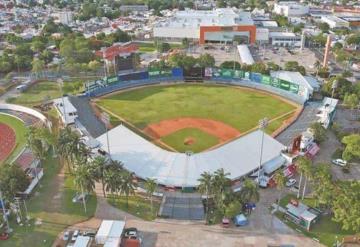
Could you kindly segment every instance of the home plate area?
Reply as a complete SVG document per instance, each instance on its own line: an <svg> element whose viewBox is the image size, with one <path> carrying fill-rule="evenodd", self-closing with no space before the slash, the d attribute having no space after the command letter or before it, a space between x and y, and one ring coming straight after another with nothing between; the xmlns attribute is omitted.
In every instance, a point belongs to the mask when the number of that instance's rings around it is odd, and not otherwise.
<svg viewBox="0 0 360 247"><path fill-rule="evenodd" d="M160 217L176 219L183 220L204 220L204 208L200 194L194 193L189 194L185 193L175 192L165 192L162 203L160 208L159 215Z"/></svg>

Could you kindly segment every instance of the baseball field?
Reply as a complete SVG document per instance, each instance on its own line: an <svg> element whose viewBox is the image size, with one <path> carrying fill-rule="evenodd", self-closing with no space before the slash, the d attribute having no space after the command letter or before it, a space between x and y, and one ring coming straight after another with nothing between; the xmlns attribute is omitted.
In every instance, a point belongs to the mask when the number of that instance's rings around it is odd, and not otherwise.
<svg viewBox="0 0 360 247"><path fill-rule="evenodd" d="M96 104L103 110L136 128L147 135L152 139L165 145L174 150L181 152L188 151L199 152L231 140L257 128L259 120L265 117L269 119L268 133L275 131L283 125L288 119L292 118L297 110L298 106L279 97L263 92L245 88L207 84L180 84L174 85L145 87L122 91L97 99Z"/></svg>

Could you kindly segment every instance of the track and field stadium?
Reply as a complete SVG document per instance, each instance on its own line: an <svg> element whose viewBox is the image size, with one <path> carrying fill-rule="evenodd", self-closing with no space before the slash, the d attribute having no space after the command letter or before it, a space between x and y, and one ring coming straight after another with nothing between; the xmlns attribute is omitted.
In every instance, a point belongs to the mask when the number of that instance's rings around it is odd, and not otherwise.
<svg viewBox="0 0 360 247"><path fill-rule="evenodd" d="M110 154L112 158L123 162L125 167L142 179L153 178L160 184L179 187L192 187L198 184L197 180L204 171L211 172L221 168L230 173L230 178L234 180L240 178L257 170L261 161L261 166L280 166L285 164L285 160L281 153L286 147L273 138L295 120L301 111L302 103L299 95L292 92L282 92L279 88L273 89L262 87L249 80L204 80L188 83L185 76L181 76L175 80L173 77L167 78L120 80L107 86L103 86L87 91L88 96L93 97L92 104L97 112L106 112L111 116L112 128L108 133ZM108 150L107 143L107 135L103 134L97 138L103 150ZM259 121L266 117L269 121L264 133L258 129ZM260 160L260 146L263 141L262 159Z"/></svg>

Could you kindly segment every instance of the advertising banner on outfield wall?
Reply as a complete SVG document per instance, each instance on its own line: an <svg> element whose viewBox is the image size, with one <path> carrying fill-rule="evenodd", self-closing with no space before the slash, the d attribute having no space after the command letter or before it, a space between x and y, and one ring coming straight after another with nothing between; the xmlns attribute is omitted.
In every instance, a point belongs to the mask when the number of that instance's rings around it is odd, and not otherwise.
<svg viewBox="0 0 360 247"><path fill-rule="evenodd" d="M244 76L245 72L241 70L235 70L234 72L234 76L232 77L237 78L244 78Z"/></svg>
<svg viewBox="0 0 360 247"><path fill-rule="evenodd" d="M231 69L220 69L220 73L221 77L228 78L229 78L233 77L234 73L235 72Z"/></svg>
<svg viewBox="0 0 360 247"><path fill-rule="evenodd" d="M170 69L164 69L162 70L152 70L148 71L149 77L149 78L166 77L172 76L172 70Z"/></svg>
<svg viewBox="0 0 360 247"><path fill-rule="evenodd" d="M172 68L172 76L175 77L182 77L183 75L183 69L181 68Z"/></svg>
<svg viewBox="0 0 360 247"><path fill-rule="evenodd" d="M298 94L299 90L299 85L292 83L290 83L290 92L297 94Z"/></svg>
<svg viewBox="0 0 360 247"><path fill-rule="evenodd" d="M206 68L205 68L204 72L204 76L208 78L211 78L213 74L213 69L209 67L208 67Z"/></svg>
<svg viewBox="0 0 360 247"><path fill-rule="evenodd" d="M280 79L279 82L280 80L280 88L284 90L289 91L290 89L290 82L283 80Z"/></svg>
<svg viewBox="0 0 360 247"><path fill-rule="evenodd" d="M113 76L109 77L106 77L106 83L109 84L117 83L119 80L118 81L118 76Z"/></svg>
<svg viewBox="0 0 360 247"><path fill-rule="evenodd" d="M261 83L266 85L270 85L271 84L271 80L272 78L271 77L266 75L262 75L262 78Z"/></svg>
<svg viewBox="0 0 360 247"><path fill-rule="evenodd" d="M255 81L253 82L261 83L262 79L262 75L259 73L250 73L250 80Z"/></svg>

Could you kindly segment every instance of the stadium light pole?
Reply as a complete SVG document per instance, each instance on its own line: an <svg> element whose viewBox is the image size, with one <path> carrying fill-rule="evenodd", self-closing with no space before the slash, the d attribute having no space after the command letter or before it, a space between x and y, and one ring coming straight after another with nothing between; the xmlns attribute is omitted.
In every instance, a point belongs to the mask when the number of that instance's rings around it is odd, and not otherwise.
<svg viewBox="0 0 360 247"><path fill-rule="evenodd" d="M264 129L267 127L268 123L268 119L266 118L262 118L264 119L259 120L259 128L262 132L261 134L261 138L260 155L259 163L258 176L258 186L260 183L260 172L262 161L263 148L264 136Z"/></svg>

